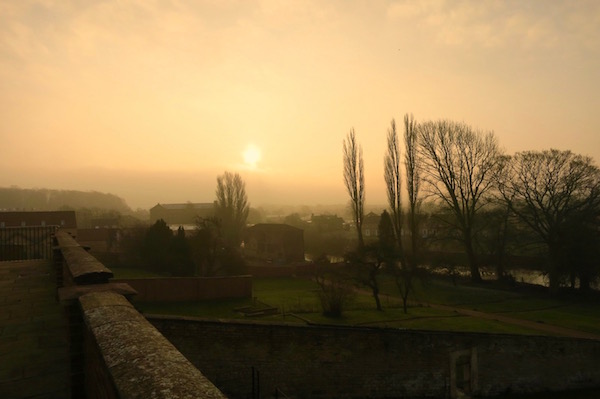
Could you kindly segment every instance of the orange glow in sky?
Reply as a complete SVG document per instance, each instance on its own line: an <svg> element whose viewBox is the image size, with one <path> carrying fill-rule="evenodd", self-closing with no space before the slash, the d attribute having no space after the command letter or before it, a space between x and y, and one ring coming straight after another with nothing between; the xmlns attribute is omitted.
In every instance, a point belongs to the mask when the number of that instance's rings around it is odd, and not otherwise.
<svg viewBox="0 0 600 399"><path fill-rule="evenodd" d="M364 152L367 203L384 203L383 166L387 130L393 117L400 123L405 113L413 113L417 121L444 118L464 122L478 129L493 130L506 152L552 148L567 149L600 159L600 2L594 0L426 1L274 1L124 1L0 0L0 186L93 190L112 193L124 197L130 206L148 208L159 202L212 202L218 173L239 172L245 180L250 203L326 204L347 202L342 175L342 141L353 126Z"/></svg>

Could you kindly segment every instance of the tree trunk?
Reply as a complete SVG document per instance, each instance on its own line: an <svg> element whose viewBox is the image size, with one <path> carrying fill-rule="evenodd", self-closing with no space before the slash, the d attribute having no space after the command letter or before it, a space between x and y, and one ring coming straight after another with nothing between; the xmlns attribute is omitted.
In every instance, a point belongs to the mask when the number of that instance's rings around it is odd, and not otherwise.
<svg viewBox="0 0 600 399"><path fill-rule="evenodd" d="M471 277L471 281L477 283L481 282L482 280L476 255L473 248L472 237L471 239L470 234L465 234L465 247L467 255L470 271Z"/></svg>

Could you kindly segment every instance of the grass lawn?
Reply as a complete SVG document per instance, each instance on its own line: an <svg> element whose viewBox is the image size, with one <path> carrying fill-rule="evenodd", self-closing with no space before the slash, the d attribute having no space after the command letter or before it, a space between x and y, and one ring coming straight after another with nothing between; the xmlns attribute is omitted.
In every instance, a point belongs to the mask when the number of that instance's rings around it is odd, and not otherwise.
<svg viewBox="0 0 600 399"><path fill-rule="evenodd" d="M395 328L524 334L541 335L540 331L491 320L486 320L460 315L454 312L430 308L429 303L444 304L541 322L600 334L600 305L584 303L564 302L554 299L495 289L486 286L456 285L444 280L431 280L425 284L418 283L411 298L407 315L403 313L400 299L396 296L393 281L383 281L381 299L384 308L382 312L376 311L373 298L365 291L359 291L347 305L342 317L338 319L323 316L317 294L319 286L310 280L290 278L254 278L253 283L253 298L244 299L177 303L135 303L140 310L147 313L182 315L206 318L239 319L250 318L235 310L242 307L267 305L278 308L281 314L260 317L264 321L365 326L382 326Z"/></svg>
<svg viewBox="0 0 600 399"><path fill-rule="evenodd" d="M520 318L540 322L592 333L596 334L600 334L600 314L598 314L599 306L592 310L589 305L583 304L573 304L562 307L545 309L534 311L506 313L509 317Z"/></svg>

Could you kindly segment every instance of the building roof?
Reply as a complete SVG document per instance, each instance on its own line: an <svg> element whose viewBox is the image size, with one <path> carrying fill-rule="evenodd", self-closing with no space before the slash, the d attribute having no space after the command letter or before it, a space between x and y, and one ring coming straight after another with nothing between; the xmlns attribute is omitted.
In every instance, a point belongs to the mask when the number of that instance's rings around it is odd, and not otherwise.
<svg viewBox="0 0 600 399"><path fill-rule="evenodd" d="M16 212L0 212L0 223L5 227L31 226L56 225L67 228L75 228L77 227L75 211L18 211Z"/></svg>

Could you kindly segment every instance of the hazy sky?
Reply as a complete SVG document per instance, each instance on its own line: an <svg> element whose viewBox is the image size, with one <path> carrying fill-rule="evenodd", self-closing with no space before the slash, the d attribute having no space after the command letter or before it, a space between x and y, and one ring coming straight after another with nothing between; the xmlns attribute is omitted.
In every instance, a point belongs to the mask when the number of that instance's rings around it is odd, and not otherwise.
<svg viewBox="0 0 600 399"><path fill-rule="evenodd" d="M464 122L482 130L493 130L506 152L559 148L589 155L600 161L600 0L474 1L322 1L226 1L222 0L184 1L0 0L0 185L106 191L124 197L130 206L148 208L159 202L212 202L218 174L227 170L243 174L251 203L326 204L347 202L342 175L342 141L353 126L364 151L368 203L384 203L383 166L387 130L393 117L400 123L405 113L413 113L417 121L445 118Z"/></svg>

